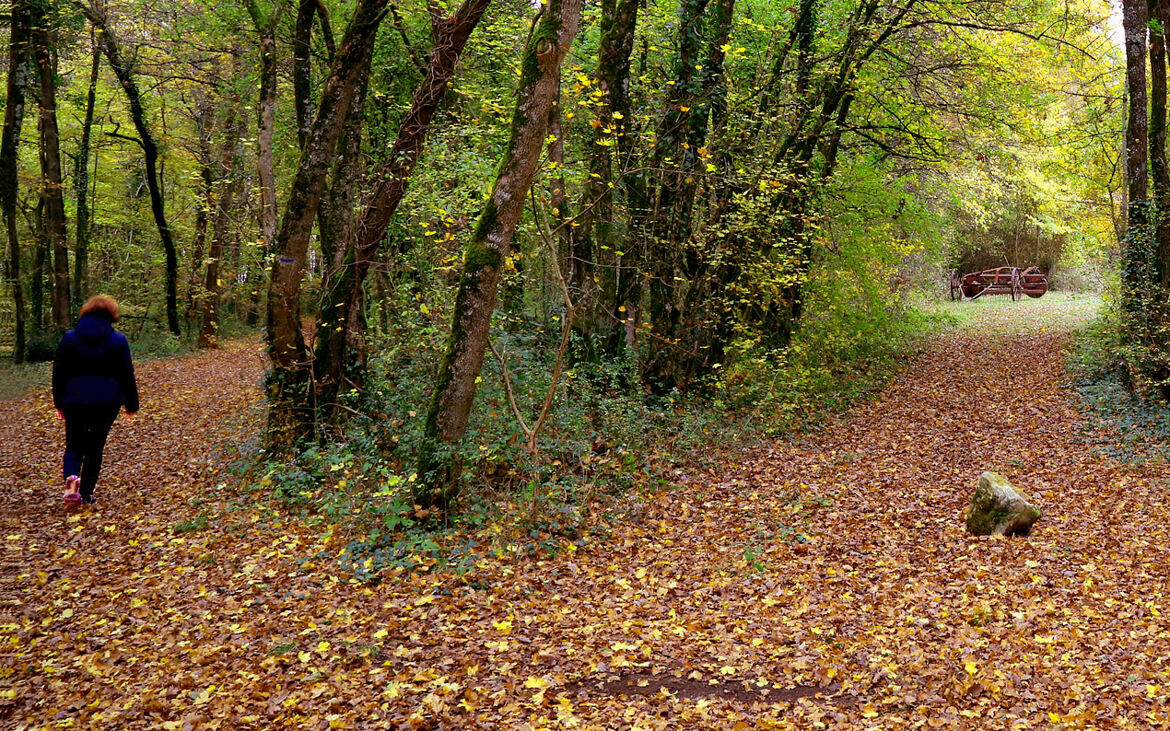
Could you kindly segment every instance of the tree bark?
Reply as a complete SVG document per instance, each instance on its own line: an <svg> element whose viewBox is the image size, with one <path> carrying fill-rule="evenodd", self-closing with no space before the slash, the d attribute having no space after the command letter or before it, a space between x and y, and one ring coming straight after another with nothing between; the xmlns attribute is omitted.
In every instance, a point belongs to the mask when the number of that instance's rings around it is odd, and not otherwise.
<svg viewBox="0 0 1170 731"><path fill-rule="evenodd" d="M561 64L577 31L582 0L549 0L526 48L510 135L491 194L466 249L446 351L439 369L419 451L418 481L413 493L416 501L428 506L446 508L457 494L462 462L453 451L465 434L487 343L502 267L529 191L544 142L549 110L556 99Z"/></svg>
<svg viewBox="0 0 1170 731"><path fill-rule="evenodd" d="M307 353L300 313L300 290L314 220L324 191L327 175L355 95L364 78L367 57L371 54L375 37L385 11L387 0L360 0L339 48L292 185L275 243L275 258L270 280L267 313L267 348L273 369L267 383L270 406L267 431L268 447L278 451L289 451L300 440L312 435L315 410L311 386L312 366Z"/></svg>
<svg viewBox="0 0 1170 731"><path fill-rule="evenodd" d="M236 111L241 100L235 98L233 106L229 106L219 164L221 175L215 218L212 228L212 238L207 258L203 299L202 323L197 348L218 348L217 334L219 327L219 307L222 288L219 267L223 254L228 233L232 203L242 179L238 172L238 144L243 131L244 117Z"/></svg>
<svg viewBox="0 0 1170 731"><path fill-rule="evenodd" d="M1149 7L1151 24L1149 30L1150 88L1149 146L1151 179L1153 183L1155 207L1157 214L1154 236L1156 251L1154 264L1158 272L1157 279L1162 290L1170 289L1170 169L1166 156L1167 118L1167 82L1166 35L1167 25L1170 21L1170 0L1151 0Z"/></svg>
<svg viewBox="0 0 1170 731"><path fill-rule="evenodd" d="M204 262L207 229L210 215L216 207L211 139L214 124L212 111L205 99L193 115L198 136L197 158L200 175L200 193L201 201L196 210L187 291L186 318L191 321L196 317L197 311L196 295Z"/></svg>
<svg viewBox="0 0 1170 731"><path fill-rule="evenodd" d="M361 154L363 111L368 81L361 84L345 124L332 177L333 183L324 196L318 212L318 225L323 256L322 299L318 316L314 359L315 399L320 413L329 422L335 421L341 413L340 394L347 381L358 389L364 384L365 336L364 300L359 293L355 302L348 301L360 196L359 187L365 170Z"/></svg>
<svg viewBox="0 0 1170 731"><path fill-rule="evenodd" d="M714 9L707 11L706 0L687 0L679 24L679 42L675 78L659 130L655 157L661 168L651 241L650 319L652 340L643 364L643 380L649 388L660 393L685 385L705 354L686 336L680 327L689 316L676 284L680 280L693 282L699 274L702 259L690 244L699 175L703 170L713 98L722 81L724 55L731 28L734 0L716 0ZM700 62L704 39L708 50Z"/></svg>
<svg viewBox="0 0 1170 731"><path fill-rule="evenodd" d="M278 62L276 49L275 30L282 6L277 3L269 14L263 11L256 0L247 0L247 8L258 35L258 48L260 55L260 87L258 105L257 161L261 206L260 216L261 232L265 254L271 251L277 236L277 217L274 164L274 139Z"/></svg>
<svg viewBox="0 0 1170 731"><path fill-rule="evenodd" d="M1125 137L1126 151L1125 165L1129 205L1131 213L1135 204L1144 203L1147 199L1148 132L1146 74L1145 61L1147 42L1147 0L1123 0L1123 25L1125 36L1126 64L1126 74L1129 105Z"/></svg>
<svg viewBox="0 0 1170 731"><path fill-rule="evenodd" d="M1148 229L1150 221L1147 187L1148 144L1147 90L1146 83L1147 18L1147 0L1123 0L1123 27L1125 35L1126 75L1129 102L1125 138L1126 151L1125 167L1128 197L1127 214L1127 228L1123 251L1123 306L1133 319L1131 325L1138 340L1145 340L1140 331L1147 325L1152 252L1152 238Z"/></svg>
<svg viewBox="0 0 1170 731"><path fill-rule="evenodd" d="M49 282L51 291L51 279L48 273L51 267L51 252L44 230L44 198L42 193L38 198L37 204L34 210L30 227L33 233L35 249L34 268L30 290L31 300L31 319L33 330L37 331L44 328L45 283Z"/></svg>
<svg viewBox="0 0 1170 731"><path fill-rule="evenodd" d="M13 359L17 364L24 361L26 332L24 295L20 275L21 254L16 211L18 184L18 151L30 65L29 40L29 14L26 0L13 0L10 7L11 28L8 53L8 71L4 123L0 145L0 209L5 223L10 257L6 272L6 283L11 290L15 306L15 338Z"/></svg>
<svg viewBox="0 0 1170 731"><path fill-rule="evenodd" d="M84 119L76 164L74 187L76 203L76 214L75 251L73 285L73 311L79 310L87 294L88 256L91 233L91 215L89 205L89 159L91 155L91 139L96 100L96 87L98 79L100 56L100 48L91 33L92 58Z"/></svg>
<svg viewBox="0 0 1170 731"><path fill-rule="evenodd" d="M623 251L633 247L614 238L614 153L616 149L619 167L623 169L630 165L631 144L628 136L630 63L638 16L639 0L603 0L601 4L600 35L597 72L598 83L603 95L597 110L597 124L589 151L590 175L584 186L579 204L579 227L575 236L582 255L593 259L592 264L603 264L605 268L583 265L580 274L581 288L590 288L596 302L590 303L590 292L581 292L582 310L590 321L581 323L583 328L593 332L621 332L620 324L633 306L623 295L628 289L628 278L623 275L623 264L628 265L632 256ZM622 339L607 338L612 353ZM591 287L594 275L600 280L598 287ZM629 183L622 175L621 186L625 190Z"/></svg>
<svg viewBox="0 0 1170 731"><path fill-rule="evenodd" d="M83 3L80 8L96 29L102 51L125 93L133 122L139 137L137 141L142 149L146 171L146 182L150 196L152 215L159 233L166 260L166 309L169 331L176 336L181 334L178 314L177 299L178 257L170 226L166 218L164 201L158 167L159 159L159 149L147 120L141 93L136 80L133 65L123 56L120 43L104 12L95 6Z"/></svg>
<svg viewBox="0 0 1170 731"><path fill-rule="evenodd" d="M311 76L311 35L314 17L317 9L318 0L299 0L294 35L292 40L293 60L292 70L297 137L299 149L303 149L308 138L312 115Z"/></svg>
<svg viewBox="0 0 1170 731"><path fill-rule="evenodd" d="M52 261L51 317L53 328L62 333L70 327L70 297L67 236L59 130L57 121L56 62L53 34L48 19L39 5L33 3L31 17L31 43L38 73L39 91L38 97L39 111L38 123L43 210L44 234L51 249Z"/></svg>

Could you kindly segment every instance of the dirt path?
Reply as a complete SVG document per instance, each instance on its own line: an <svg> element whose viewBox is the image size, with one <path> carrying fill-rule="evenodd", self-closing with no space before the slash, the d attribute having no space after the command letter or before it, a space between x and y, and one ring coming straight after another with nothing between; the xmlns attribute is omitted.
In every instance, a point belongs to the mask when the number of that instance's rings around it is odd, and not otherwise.
<svg viewBox="0 0 1170 731"><path fill-rule="evenodd" d="M154 393L137 422L116 427L100 511L67 515L60 509L56 475L57 426L43 394L0 406L0 417L20 451L3 457L5 587L15 665L7 722L19 727L142 728L742 729L763 728L1154 728L1169 725L1170 641L1166 469L1122 467L1094 454L1066 389L1060 354L1070 323L1086 313L1074 303L1048 298L1014 307L984 307L980 321L923 354L883 396L821 434L753 454L650 500L638 517L555 559L485 556L464 576L388 572L377 586L344 581L331 573L331 563L303 559L342 548L329 534L238 499L204 466L224 432L214 426L257 396L259 364L252 348L142 367ZM1028 538L1006 540L968 537L961 519L974 482L983 469L997 469L1034 494L1047 514ZM202 511L215 517L203 530L176 536L172 528Z"/></svg>

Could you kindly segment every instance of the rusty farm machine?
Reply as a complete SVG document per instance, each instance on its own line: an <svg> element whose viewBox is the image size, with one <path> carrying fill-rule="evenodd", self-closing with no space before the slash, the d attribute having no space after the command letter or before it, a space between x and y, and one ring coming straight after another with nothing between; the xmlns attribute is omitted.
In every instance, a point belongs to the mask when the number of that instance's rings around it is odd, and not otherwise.
<svg viewBox="0 0 1170 731"><path fill-rule="evenodd" d="M1014 302L1025 296L1038 299L1048 291L1048 277L1035 266L1024 269L1007 266L963 274L956 270L952 272L949 283L951 300L971 301L988 295L1009 294Z"/></svg>

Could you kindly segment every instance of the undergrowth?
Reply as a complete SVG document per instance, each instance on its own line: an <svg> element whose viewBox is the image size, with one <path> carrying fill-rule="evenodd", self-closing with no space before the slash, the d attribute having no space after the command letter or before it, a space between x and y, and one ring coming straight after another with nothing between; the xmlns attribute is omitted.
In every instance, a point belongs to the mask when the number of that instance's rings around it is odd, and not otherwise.
<svg viewBox="0 0 1170 731"><path fill-rule="evenodd" d="M1116 307L1102 307L1099 316L1075 334L1066 359L1070 380L1086 418L1085 439L1100 454L1128 466L1137 467L1150 462L1163 462L1170 458L1170 406L1151 391L1144 397L1136 394L1129 380L1126 364L1127 353L1122 341L1120 321Z"/></svg>
<svg viewBox="0 0 1170 731"><path fill-rule="evenodd" d="M284 510L333 531L344 550L331 549L343 573L360 580L376 580L382 570L466 569L485 553L545 556L576 549L604 534L612 521L628 518L646 496L678 487L727 459L729 450L820 427L827 419L872 394L897 374L926 335L954 325L953 316L925 309L884 307L868 316L843 309L836 317L811 318L789 348L769 350L745 338L729 358L696 392L649 396L640 389L636 364L627 359L573 362L561 379L535 454L529 452L503 386L503 368L488 354L467 436L461 447L466 480L457 509L439 516L411 503L409 489L416 476L412 470L436 360L443 348L441 320L425 313L377 337L363 392L344 394L345 423L291 460L245 459L240 462L242 480L256 498L273 501ZM504 320L492 329L495 346L507 362L518 407L530 424L548 389L559 326L555 311L548 319ZM589 344L574 340L573 353L590 352Z"/></svg>

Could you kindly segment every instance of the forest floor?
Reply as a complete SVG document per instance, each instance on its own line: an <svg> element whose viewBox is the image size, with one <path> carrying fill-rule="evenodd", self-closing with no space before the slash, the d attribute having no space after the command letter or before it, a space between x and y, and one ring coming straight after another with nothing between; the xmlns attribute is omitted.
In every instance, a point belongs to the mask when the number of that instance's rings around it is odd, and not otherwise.
<svg viewBox="0 0 1170 731"><path fill-rule="evenodd" d="M0 679L0 727L145 729L396 728L470 729L1037 728L1154 728L1170 726L1170 467L1155 461L1114 461L1099 447L1121 439L1078 411L1062 361L1071 331L1092 316L1091 302L1047 297L1036 302L968 304L973 314L961 328L940 338L879 396L817 433L727 455L721 467L648 498L630 519L598 528L581 548L540 560L505 551L484 554L466 573L390 571L376 585L346 579L329 558L343 548L329 531L250 500L220 471L218 450L255 429L262 365L256 343L237 342L217 353L142 363L143 408L137 420L115 424L96 510L65 511L56 474L63 433L43 388L1 405L3 513L5 657L16 672ZM970 537L962 518L979 475L995 469L1032 494L1046 513L1029 537Z"/></svg>

